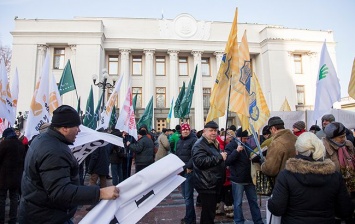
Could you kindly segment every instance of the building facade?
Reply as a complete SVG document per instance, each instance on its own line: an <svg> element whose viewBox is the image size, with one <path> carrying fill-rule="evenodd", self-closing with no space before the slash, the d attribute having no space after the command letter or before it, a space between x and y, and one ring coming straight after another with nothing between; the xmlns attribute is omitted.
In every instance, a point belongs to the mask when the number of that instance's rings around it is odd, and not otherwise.
<svg viewBox="0 0 355 224"><path fill-rule="evenodd" d="M192 126L198 130L202 129L209 106L209 100L222 57L232 22L201 21L188 14L181 14L173 19L107 18L76 18L69 20L15 19L15 29L11 32L13 36L12 74L17 67L20 76L19 111L29 111L29 106L36 82L39 77L46 52L49 51L51 56L51 72L59 82L65 63L70 59L78 94L81 98L81 108L85 108L85 104L92 84L92 77L95 73L101 81L104 68L109 76L108 81L112 82L123 76L117 108L122 104L127 89L131 85L133 94L138 94L136 118L140 117L151 97L154 97L154 127L160 131L164 126L174 128L180 121L175 118L167 125L166 120L172 98L176 99L184 81L187 85L194 73L195 66L198 66L195 89L189 121ZM313 109L320 53L323 42L326 38L329 52L335 65L335 43L332 31L321 31L284 28L286 27L258 24L238 24L238 42L246 29L253 73L257 75L269 107L270 111L278 111L286 97L293 110ZM76 107L77 101L75 93L71 92L63 95L63 103ZM98 100L102 89L94 87L94 99ZM217 119L223 128L226 122L226 117ZM227 123L236 123L233 113ZM106 97L111 93L108 89Z"/></svg>

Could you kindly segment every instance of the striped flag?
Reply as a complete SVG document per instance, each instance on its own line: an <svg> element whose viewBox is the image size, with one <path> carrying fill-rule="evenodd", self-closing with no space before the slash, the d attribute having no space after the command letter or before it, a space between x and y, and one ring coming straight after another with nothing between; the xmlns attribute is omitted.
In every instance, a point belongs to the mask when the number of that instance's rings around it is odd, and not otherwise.
<svg viewBox="0 0 355 224"><path fill-rule="evenodd" d="M166 118L167 123L170 123L171 117L172 119L173 111L174 97L173 97L171 101L171 104L167 119Z"/></svg>
<svg viewBox="0 0 355 224"><path fill-rule="evenodd" d="M228 95L228 91L230 83L230 79L234 73L238 73L239 68L238 59L239 55L238 54L237 28L237 22L238 10L236 9L234 18L229 36L228 41L225 48L225 52L223 56L217 76L215 83L213 87L210 99L210 106L208 114L206 118L206 123L216 118L224 116L226 111Z"/></svg>
<svg viewBox="0 0 355 224"><path fill-rule="evenodd" d="M353 98L354 100L355 98L355 57L354 60L352 69L351 76L348 88L348 92L349 96Z"/></svg>

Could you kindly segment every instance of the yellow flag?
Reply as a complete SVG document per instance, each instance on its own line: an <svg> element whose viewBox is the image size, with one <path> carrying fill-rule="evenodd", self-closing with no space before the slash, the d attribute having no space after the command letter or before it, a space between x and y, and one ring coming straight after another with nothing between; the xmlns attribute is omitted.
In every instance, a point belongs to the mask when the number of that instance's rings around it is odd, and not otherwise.
<svg viewBox="0 0 355 224"><path fill-rule="evenodd" d="M251 115L250 113L250 118L251 123L254 127L255 130L260 130L267 122L270 116L270 112L265 98L261 87L257 77L256 74L253 74L252 79L252 83L255 89L256 101L256 106L251 108L253 108ZM250 104L254 103L252 102L252 100Z"/></svg>
<svg viewBox="0 0 355 224"><path fill-rule="evenodd" d="M224 116L226 111L229 88L230 83L229 80L233 73L233 72L238 70L238 53L237 30L237 17L238 13L237 9L236 9L234 18L229 36L228 41L225 48L225 52L223 56L217 76L212 92L210 100L210 106L208 114L206 120L206 122L210 121L216 118Z"/></svg>
<svg viewBox="0 0 355 224"><path fill-rule="evenodd" d="M355 57L354 60L352 69L351 76L348 88L348 92L349 96L353 98L354 100L355 98Z"/></svg>
<svg viewBox="0 0 355 224"><path fill-rule="evenodd" d="M286 98L285 99L285 100L282 105L279 111L291 111L290 105L289 104Z"/></svg>
<svg viewBox="0 0 355 224"><path fill-rule="evenodd" d="M248 112L251 83L251 74L250 59L248 43L247 44L246 30L242 38L241 44L239 47L239 55L238 66L234 69L232 73L231 84L232 88L231 92L230 111L237 112L235 113L249 117L249 110ZM245 123L241 125L244 128ZM244 118L240 121L245 120Z"/></svg>

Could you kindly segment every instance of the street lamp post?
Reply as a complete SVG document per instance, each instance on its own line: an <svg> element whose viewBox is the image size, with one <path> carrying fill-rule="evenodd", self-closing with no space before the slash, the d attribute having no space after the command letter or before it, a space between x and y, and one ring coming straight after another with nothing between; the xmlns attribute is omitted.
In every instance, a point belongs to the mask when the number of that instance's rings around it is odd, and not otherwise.
<svg viewBox="0 0 355 224"><path fill-rule="evenodd" d="M94 85L100 87L98 88L102 88L103 93L103 97L101 109L101 113L105 108L105 95L106 89L113 89L115 85L115 83L117 79L115 76L113 79L113 84L109 83L108 80L109 76L106 69L103 69L102 71L103 77L101 82L96 83L97 78L98 78L96 74L95 74L92 76L93 82Z"/></svg>

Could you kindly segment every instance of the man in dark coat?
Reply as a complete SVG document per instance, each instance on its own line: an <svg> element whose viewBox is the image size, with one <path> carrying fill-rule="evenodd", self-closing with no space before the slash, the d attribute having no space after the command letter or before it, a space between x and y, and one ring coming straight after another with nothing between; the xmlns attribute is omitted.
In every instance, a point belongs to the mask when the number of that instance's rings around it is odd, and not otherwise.
<svg viewBox="0 0 355 224"><path fill-rule="evenodd" d="M136 173L140 171L148 166L153 163L154 163L154 155L155 157L154 150L154 144L152 140L147 135L147 131L143 128L139 130L138 135L138 141L135 143L127 142L127 145L131 151L135 153L135 165Z"/></svg>
<svg viewBox="0 0 355 224"><path fill-rule="evenodd" d="M184 170L181 175L187 179L181 184L182 194L185 200L186 211L184 219L181 220L181 223L192 224L196 223L196 216L194 206L194 200L193 195L194 191L193 182L193 175L192 148L198 138L191 132L190 125L186 123L181 123L181 135L176 145L176 155L185 163Z"/></svg>
<svg viewBox="0 0 355 224"><path fill-rule="evenodd" d="M224 162L227 156L226 152L220 152L218 141L216 140L217 136L218 124L213 121L209 121L204 127L203 133L193 146L192 153L194 180L194 186L198 193L201 199L202 210L201 211L201 224L213 224L216 212L216 207L220 192L225 179L225 166Z"/></svg>
<svg viewBox="0 0 355 224"><path fill-rule="evenodd" d="M251 173L251 162L249 158L250 152L243 146L238 144L237 140L232 140L226 147L225 151L226 151L228 155L226 161L226 165L230 166L231 174L232 188L234 203L234 223L244 223L245 219L244 219L242 206L243 202L243 194L245 191L252 216L253 222L257 224L261 224L263 223L259 207L257 201L257 196L255 186L252 182ZM239 140L246 145L245 146L250 148L250 146L246 143L248 139L248 131L242 131L242 128L239 128L237 132L237 137L241 139Z"/></svg>
<svg viewBox="0 0 355 224"><path fill-rule="evenodd" d="M17 137L15 132L12 128L8 128L4 130L2 135L3 139L0 144L0 223L4 223L5 219L5 207L7 192L9 192L10 201L9 222L15 224L17 220L17 215L18 201L21 184L21 178L23 170L24 165L25 151L25 147L22 143Z"/></svg>
<svg viewBox="0 0 355 224"><path fill-rule="evenodd" d="M74 216L78 205L91 204L97 203L101 199L116 199L119 195L118 189L114 186L100 189L98 186L80 186L78 171L79 165L68 146L74 143L77 134L80 130L79 126L81 122L79 115L74 108L66 105L62 105L53 112L52 122L47 132L41 134L35 138L29 148L25 161L25 167L21 185L22 195L19 213L19 222L22 224L55 224L72 223L70 219Z"/></svg>

